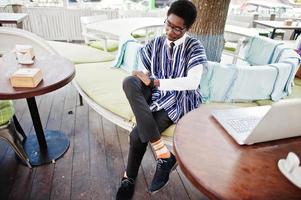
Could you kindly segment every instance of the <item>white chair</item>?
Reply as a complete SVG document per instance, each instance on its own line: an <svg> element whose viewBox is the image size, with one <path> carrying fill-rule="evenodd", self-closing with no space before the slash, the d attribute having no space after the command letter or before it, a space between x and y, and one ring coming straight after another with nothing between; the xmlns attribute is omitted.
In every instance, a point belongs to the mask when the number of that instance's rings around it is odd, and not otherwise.
<svg viewBox="0 0 301 200"><path fill-rule="evenodd" d="M22 4L17 3L13 3L11 4L7 4L3 7L3 11L9 13L27 13L28 15L28 10L26 6ZM31 26L29 18L29 15L28 17L24 19L25 20L21 22L16 25L16 27L23 29L24 29L24 27L27 29L31 30ZM13 26L8 26L11 27Z"/></svg>
<svg viewBox="0 0 301 200"><path fill-rule="evenodd" d="M108 36L102 35L96 32L90 31L91 30L87 29L87 25L93 23L101 21L108 19L107 15L96 15L94 16L84 16L80 17L81 24L82 28L82 34L84 38L85 44L89 45L96 48L106 51L110 51L117 50L118 46L118 45L117 41L108 40L110 39Z"/></svg>
<svg viewBox="0 0 301 200"><path fill-rule="evenodd" d="M14 49L16 44L30 45L34 48L35 56L40 56L52 54L58 54L44 39L30 32L21 29L5 27L0 27L0 55L13 50Z"/></svg>
<svg viewBox="0 0 301 200"><path fill-rule="evenodd" d="M226 37L225 36L225 41L223 53L226 55L232 56L233 57L232 62L232 64L236 64L238 59L241 58L239 54L241 49L248 40L248 38L244 37L239 38L237 41L228 41Z"/></svg>
<svg viewBox="0 0 301 200"><path fill-rule="evenodd" d="M141 43L145 43L145 44L157 36L164 34L165 30L163 25L160 25L156 26L147 26L137 30L133 30L133 32L131 34L135 39Z"/></svg>

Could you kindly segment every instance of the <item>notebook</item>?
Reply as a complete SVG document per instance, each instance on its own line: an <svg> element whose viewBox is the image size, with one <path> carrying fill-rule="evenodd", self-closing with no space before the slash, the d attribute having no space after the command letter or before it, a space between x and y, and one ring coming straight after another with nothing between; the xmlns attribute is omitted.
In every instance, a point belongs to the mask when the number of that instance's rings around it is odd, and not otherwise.
<svg viewBox="0 0 301 200"><path fill-rule="evenodd" d="M212 113L213 117L221 124L228 134L230 134L237 143L241 145L250 145L256 143L269 141L297 136L301 136L301 99L292 99L288 100L284 100L280 101L268 106L258 106L254 107L240 108L221 110L214 110Z"/></svg>

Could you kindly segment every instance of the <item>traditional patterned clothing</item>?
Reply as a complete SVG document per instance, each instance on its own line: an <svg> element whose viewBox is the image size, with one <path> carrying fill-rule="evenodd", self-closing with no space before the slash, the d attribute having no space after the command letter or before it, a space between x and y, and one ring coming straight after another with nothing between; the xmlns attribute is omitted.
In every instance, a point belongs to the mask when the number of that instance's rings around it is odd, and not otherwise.
<svg viewBox="0 0 301 200"><path fill-rule="evenodd" d="M150 42L143 48L140 51L140 57L145 68L150 74L150 76L156 79L173 79L187 76L188 71L196 66L206 63L207 61L204 48L198 40L188 36L185 39L183 43L174 47L172 56L169 52L170 52L167 42L166 36L162 36L156 38ZM172 90L168 91L164 91L154 88L152 92L152 102L149 108L153 111L158 111L164 109L168 114L171 120L175 123L186 113L198 107L201 102L200 87L196 90L190 90L178 91Z"/></svg>

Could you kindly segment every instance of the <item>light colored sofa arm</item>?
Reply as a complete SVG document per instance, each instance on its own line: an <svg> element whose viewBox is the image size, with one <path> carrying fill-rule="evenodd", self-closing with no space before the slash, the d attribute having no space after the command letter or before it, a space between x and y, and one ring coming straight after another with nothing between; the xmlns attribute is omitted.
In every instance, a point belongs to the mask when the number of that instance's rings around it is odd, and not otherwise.
<svg viewBox="0 0 301 200"><path fill-rule="evenodd" d="M290 94L293 80L298 64L288 57L286 60L281 60L281 62L268 65L253 66L243 65L235 65L231 64L229 65L212 62L209 62L205 68L203 76L200 84L202 96L205 102L212 101L224 102L247 101L269 99L276 101Z"/></svg>

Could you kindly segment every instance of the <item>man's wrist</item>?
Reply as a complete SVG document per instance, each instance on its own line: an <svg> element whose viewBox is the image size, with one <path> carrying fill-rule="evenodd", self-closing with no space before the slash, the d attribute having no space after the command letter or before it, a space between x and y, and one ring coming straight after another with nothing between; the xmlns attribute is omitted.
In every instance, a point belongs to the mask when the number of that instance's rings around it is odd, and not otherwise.
<svg viewBox="0 0 301 200"><path fill-rule="evenodd" d="M154 81L154 85L155 87L159 87L160 85L160 80L159 79L155 79Z"/></svg>
<svg viewBox="0 0 301 200"><path fill-rule="evenodd" d="M150 84L148 85L152 88L161 86L160 85L160 81L158 79L150 78Z"/></svg>
<svg viewBox="0 0 301 200"><path fill-rule="evenodd" d="M152 88L155 87L154 82L155 79L154 78L150 78L149 88L150 87Z"/></svg>

